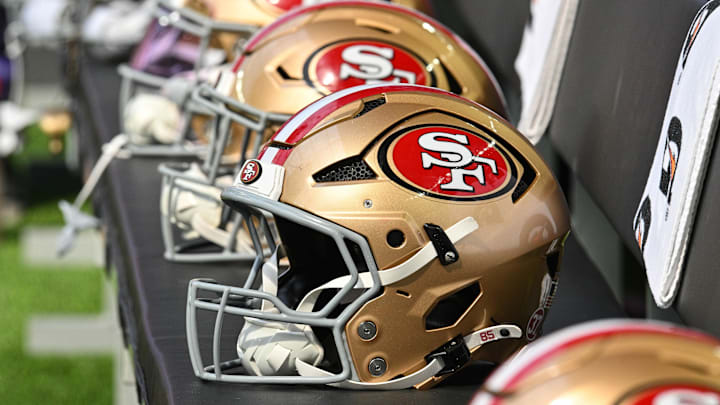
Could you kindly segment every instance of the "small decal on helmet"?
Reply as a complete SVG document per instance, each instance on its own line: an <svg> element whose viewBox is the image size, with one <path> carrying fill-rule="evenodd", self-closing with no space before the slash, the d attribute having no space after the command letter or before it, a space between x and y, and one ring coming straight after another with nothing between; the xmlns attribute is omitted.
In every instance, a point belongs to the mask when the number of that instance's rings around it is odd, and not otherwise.
<svg viewBox="0 0 720 405"><path fill-rule="evenodd" d="M706 387L687 385L664 385L650 388L638 394L632 396L631 401L623 402L632 405L716 405L720 404L720 391Z"/></svg>
<svg viewBox="0 0 720 405"><path fill-rule="evenodd" d="M541 327L543 323L545 315L545 309L541 307L536 310L531 316L528 322L526 329L526 336L528 341L532 341L536 339L539 335L541 331Z"/></svg>
<svg viewBox="0 0 720 405"><path fill-rule="evenodd" d="M324 93L328 93L360 85L386 82L391 83L404 83L433 86L435 82L433 74L426 69L427 64L411 52L397 45L376 40L354 39L336 42L326 46L314 52L305 64L304 71L304 76L307 83Z"/></svg>
<svg viewBox="0 0 720 405"><path fill-rule="evenodd" d="M517 182L517 170L508 152L489 136L452 126L424 125L401 130L387 138L380 147L379 160L385 172L389 177L407 188L436 198L465 201L479 200L493 198L511 191Z"/></svg>
<svg viewBox="0 0 720 405"><path fill-rule="evenodd" d="M258 180L261 174L262 170L261 163L257 160L252 159L245 162L238 176L242 184L249 185Z"/></svg>

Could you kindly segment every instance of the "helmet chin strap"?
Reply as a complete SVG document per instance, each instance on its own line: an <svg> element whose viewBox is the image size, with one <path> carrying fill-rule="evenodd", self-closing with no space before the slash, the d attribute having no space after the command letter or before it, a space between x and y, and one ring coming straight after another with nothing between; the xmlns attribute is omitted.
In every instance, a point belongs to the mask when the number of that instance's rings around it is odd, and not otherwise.
<svg viewBox="0 0 720 405"><path fill-rule="evenodd" d="M399 265L377 272L382 286L386 286L402 280L414 274L428 264L437 257L437 253L432 243L428 243L416 253L404 262ZM351 275L346 275L332 280L319 287L309 292L302 300L298 307L298 311L303 311L310 312L315 304L322 291L328 289L340 289L346 285L351 279ZM446 230L446 234L452 243L456 244L465 237L478 229L479 226L474 218L470 217L466 217L453 225ZM375 283L370 272L364 272L359 274L358 280L354 288L357 289L366 289L371 287Z"/></svg>
<svg viewBox="0 0 720 405"><path fill-rule="evenodd" d="M219 187L232 185L232 176L222 176L217 178L215 185L210 185L207 177L197 163L191 163L189 168L181 173L186 177L178 177L173 180L172 185L164 184L161 196L161 214L167 216L172 223L187 232L186 238L201 236L200 237L219 246L230 248L229 244L232 239L231 230L232 224L222 226L221 222L222 202L220 198L221 189ZM239 231L236 236L233 250L239 253L244 253L248 259L254 258L256 253L249 236L245 233ZM170 213L167 207L172 207ZM269 255L269 251L263 253Z"/></svg>
<svg viewBox="0 0 720 405"><path fill-rule="evenodd" d="M197 211L202 210L212 210L221 205L220 194L220 190L216 187L210 185L205 174L197 163L193 161L187 169L182 172L185 177L180 177L173 179L172 185L163 184L161 196L161 214L169 217L173 223L181 227L187 228Z"/></svg>
<svg viewBox="0 0 720 405"><path fill-rule="evenodd" d="M147 145L155 142L168 145L175 143L181 137L180 124L183 118L180 108L177 104L162 94L141 93L133 97L126 105L123 120L123 126L133 145Z"/></svg>
<svg viewBox="0 0 720 405"><path fill-rule="evenodd" d="M328 385L346 389L367 389L385 390L406 389L421 383L441 373L447 366L442 354L433 356L426 366L412 374L389 381L377 383L369 383L350 380ZM432 243L428 243L406 261L394 267L377 272L382 286L386 286L402 280L414 274L428 264L437 257L437 253ZM522 331L518 326L506 324L493 326L476 331L462 338L468 351L471 352L488 343L499 340L511 338L522 338ZM347 275L330 281L307 294L298 306L299 311L311 311L322 291L328 289L340 289L350 281L351 277ZM452 244L456 244L461 240L479 228L475 219L471 217L466 217L447 229L446 233ZM309 364L298 358L295 362L298 373L302 376L323 377L333 375L313 365ZM370 288L374 282L370 272L360 273L355 288L360 289Z"/></svg>
<svg viewBox="0 0 720 405"><path fill-rule="evenodd" d="M324 349L315 336L309 325L292 324L274 321L266 321L250 317L245 317L245 323L239 335L237 343L237 351L244 367L249 373L260 376L279 375L296 375L296 361L300 361L317 366L324 357ZM278 248L262 267L262 291L277 296L278 268ZM263 300L261 307L262 312L279 313L276 307L269 301Z"/></svg>
<svg viewBox="0 0 720 405"><path fill-rule="evenodd" d="M334 375L318 367L324 356L323 348L308 325L286 323L274 321L267 321L245 316L245 323L238 338L237 347L238 354L245 369L255 375L296 375L314 377L325 377ZM351 389L367 389L389 390L410 388L442 373L447 367L447 353L439 352L428 357L428 364L421 369L404 377L380 383L370 383L348 380L328 385L340 388ZM407 261L395 267L378 272L382 285L389 285L408 277L420 270L438 256L432 243L428 243ZM471 352L488 343L499 340L522 337L522 331L517 325L496 325L473 332L462 339L468 351ZM262 291L277 296L278 268L278 248L262 267ZM322 291L328 289L340 289L352 279L347 275L333 280L313 290L306 295L298 306L297 311L312 311L317 299ZM452 243L456 243L480 227L473 217L467 217L447 229L447 234ZM367 289L373 284L372 273L360 273L355 289ZM270 301L262 300L261 312L278 313L277 309Z"/></svg>
<svg viewBox="0 0 720 405"><path fill-rule="evenodd" d="M177 144L183 136L183 130L191 118L187 112L192 93L198 83L216 81L223 71L227 71L227 65L214 64L197 72L184 72L164 80L157 93L142 92L135 95L126 104L123 115L123 128L130 137L131 143L135 145L146 145L154 142L165 145ZM233 83L230 83L227 91L232 90Z"/></svg>
<svg viewBox="0 0 720 405"><path fill-rule="evenodd" d="M446 368L446 362L441 354L433 356L426 366L415 372L406 376L388 381L376 383L370 383L348 380L342 382L327 384L338 388L358 390L393 390L410 388L438 375ZM522 331L517 325L497 325L476 331L464 337L463 340L469 353L488 343L509 338L522 338ZM332 374L313 365L305 363L300 359L296 359L296 367L300 376L317 377L331 376Z"/></svg>

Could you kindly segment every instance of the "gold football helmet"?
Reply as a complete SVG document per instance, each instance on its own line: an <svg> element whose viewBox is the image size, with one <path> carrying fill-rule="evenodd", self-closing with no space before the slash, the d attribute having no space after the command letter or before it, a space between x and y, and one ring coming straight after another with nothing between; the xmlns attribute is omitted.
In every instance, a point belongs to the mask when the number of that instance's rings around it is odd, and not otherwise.
<svg viewBox="0 0 720 405"><path fill-rule="evenodd" d="M58 252L61 256L71 249L77 232L98 222L85 220L80 208L91 194L106 168L116 156L128 158L134 156L194 156L207 154L205 130L212 113L188 102L191 89L199 80L213 80L222 65L234 58L243 41L261 26L269 23L286 10L299 4L300 0L277 1L257 0L158 0L154 6L155 21L151 24L128 65L122 65L117 69L122 79L119 102L121 133L103 147L103 154L96 163L88 180L73 204L63 202L61 206L67 227L58 240Z"/></svg>
<svg viewBox="0 0 720 405"><path fill-rule="evenodd" d="M155 12L156 19L135 51L129 65L121 65L118 70L123 79L120 94L120 114L123 131L131 137L130 150L137 155L194 155L204 152L206 142L201 123L195 122L187 115L208 113L185 104L192 86L199 81L214 81L219 66L234 60L243 44L256 30L270 23L284 13L303 4L303 0L159 0ZM423 0L403 0L406 6L429 9Z"/></svg>
<svg viewBox="0 0 720 405"><path fill-rule="evenodd" d="M720 404L720 341L704 334L663 323L626 320L604 320L577 325L550 335L531 345L527 349L495 371L472 402L472 405L553 404L625 405L675 405L694 404L701 405Z"/></svg>
<svg viewBox="0 0 720 405"><path fill-rule="evenodd" d="M480 103L501 114L505 111L503 98L494 78L478 55L464 42L439 23L422 14L407 8L382 2L340 1L300 8L285 15L258 33L248 41L232 71L223 72L216 85L201 84L193 91L192 104L213 114L215 118L210 137L210 150L202 167L165 166L160 169L165 175L162 209L166 259L180 261L233 260L254 258L254 251L247 229L223 210L219 195L228 178L217 180L224 174L232 174L244 160L257 156L260 147L285 120L311 102L331 92L367 83L412 83L442 88ZM206 241L219 247L220 251L198 250Z"/></svg>
<svg viewBox="0 0 720 405"><path fill-rule="evenodd" d="M235 59L245 40L261 27L268 24L283 13L301 4L301 0L276 1L260 0L245 1L229 0L160 0L155 11L156 19L135 51L129 65L121 65L118 70L122 78L120 97L120 114L123 132L134 138L129 147L135 155L193 155L204 149L188 142L193 130L188 113L198 114L203 112L184 105L192 85L199 80L212 80L217 67ZM165 116L164 120L155 116L158 112ZM183 107L188 111L180 111L176 105Z"/></svg>
<svg viewBox="0 0 720 405"><path fill-rule="evenodd" d="M222 191L223 200L244 217L255 248L255 261L242 288L199 279L189 282L187 333L191 359L196 375L203 379L233 382L316 383L354 389L393 389L431 386L475 358L498 363L540 334L543 320L555 294L564 240L569 230L568 206L555 178L532 146L504 119L484 107L446 91L417 85L375 84L341 90L311 104L285 123L256 158L245 162L231 186ZM236 346L237 357L222 362L223 344ZM212 347L212 364L203 362L201 342ZM272 215L278 236L268 225L267 215ZM274 252L266 260L266 249Z"/></svg>

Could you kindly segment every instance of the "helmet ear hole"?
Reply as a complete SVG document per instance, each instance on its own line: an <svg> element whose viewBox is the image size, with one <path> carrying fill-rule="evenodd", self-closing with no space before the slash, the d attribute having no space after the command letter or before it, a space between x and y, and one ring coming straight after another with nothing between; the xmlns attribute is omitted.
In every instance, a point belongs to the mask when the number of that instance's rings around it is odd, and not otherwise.
<svg viewBox="0 0 720 405"><path fill-rule="evenodd" d="M405 243L405 236L403 232L397 229L394 229L387 233L386 240L388 245L393 248L398 248L402 247Z"/></svg>

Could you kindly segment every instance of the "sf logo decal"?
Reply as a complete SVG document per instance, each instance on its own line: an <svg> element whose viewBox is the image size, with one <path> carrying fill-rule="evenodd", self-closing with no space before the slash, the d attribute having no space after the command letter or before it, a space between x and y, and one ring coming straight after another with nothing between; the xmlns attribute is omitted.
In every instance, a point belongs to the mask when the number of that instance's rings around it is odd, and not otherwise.
<svg viewBox="0 0 720 405"><path fill-rule="evenodd" d="M248 160L243 166L240 171L239 176L241 183L247 185L251 184L257 180L261 176L262 169L259 161L252 159L254 160Z"/></svg>
<svg viewBox="0 0 720 405"><path fill-rule="evenodd" d="M383 47L367 44L362 45L354 45L344 49L342 53L343 62L340 67L340 79L345 80L352 77L364 80L366 84L375 83L389 79L390 82L415 84L417 75L411 71L403 70L395 67L392 62L395 56L395 50L390 47Z"/></svg>
<svg viewBox="0 0 720 405"><path fill-rule="evenodd" d="M365 84L382 83L400 83L426 85L431 86L435 85L434 73L426 68L427 64L411 52L395 44L374 40L353 39L336 42L328 45L314 52L304 66L304 73L305 81L310 85L326 93L338 91L347 88Z"/></svg>
<svg viewBox="0 0 720 405"><path fill-rule="evenodd" d="M432 125L423 125L405 129L390 135L381 145L378 157L384 172L393 180L402 186L416 192L432 197L450 200L465 201L489 199L502 195L511 191L517 183L518 175L514 161L506 149L488 135L473 132L459 127Z"/></svg>
<svg viewBox="0 0 720 405"><path fill-rule="evenodd" d="M532 341L536 339L541 333L541 328L544 320L545 314L545 309L541 307L537 309L531 316L528 321L528 324L526 328L526 336L528 341Z"/></svg>
<svg viewBox="0 0 720 405"><path fill-rule="evenodd" d="M474 155L465 145L469 144L468 136L461 134L455 134L439 132L432 132L421 135L418 139L419 146L428 151L438 152L442 158L438 159L428 152L421 152L422 165L423 169L430 169L434 166L449 168L451 181L440 185L441 190L466 191L472 192L476 189L465 181L465 176L470 176L476 178L480 185L485 185L485 171L487 167L493 175L498 175L497 163L494 159ZM443 138L453 140L458 143L444 141ZM468 169L472 163L477 163L473 169Z"/></svg>

